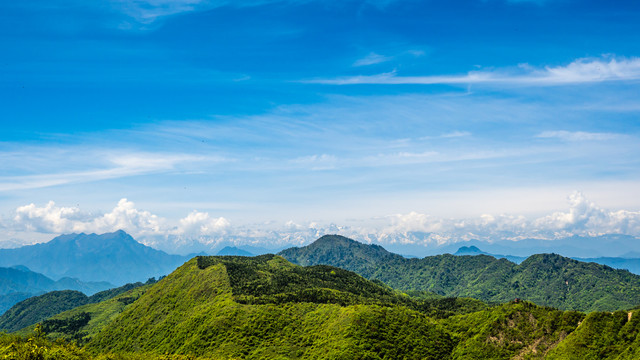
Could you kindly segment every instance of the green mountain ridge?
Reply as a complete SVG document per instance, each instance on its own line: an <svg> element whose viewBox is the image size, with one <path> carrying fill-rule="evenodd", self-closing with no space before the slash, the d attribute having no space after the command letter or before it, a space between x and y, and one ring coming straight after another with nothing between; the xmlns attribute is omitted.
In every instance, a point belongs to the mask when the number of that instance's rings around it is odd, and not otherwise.
<svg viewBox="0 0 640 360"><path fill-rule="evenodd" d="M368 280L352 272L326 265L303 267L295 265L275 254L250 258L237 256L199 257L192 259L158 282L135 288L104 301L74 308L21 331L25 338L0 334L0 356L19 358L17 354L43 354L38 359L100 360L115 359L294 359L637 359L640 342L640 311L594 312L587 315L576 311L564 311L519 300L489 307L475 300L443 298L422 299L403 294L379 282ZM66 339L86 344L83 348L57 341L53 343L38 334L44 329L50 338Z"/></svg>
<svg viewBox="0 0 640 360"><path fill-rule="evenodd" d="M565 310L594 311L612 311L632 308L640 303L640 277L624 270L616 270L608 266L578 261L553 254L540 254L531 256L518 265L505 259L497 259L489 255L457 256L447 254L426 257L422 259L413 258L409 259L389 252L377 245L366 245L338 235L328 235L305 247L283 250L279 254L293 263L303 265L326 264L353 271L369 279L379 280L396 289L403 291L427 291L450 297L469 297L493 303L503 303L518 298Z"/></svg>

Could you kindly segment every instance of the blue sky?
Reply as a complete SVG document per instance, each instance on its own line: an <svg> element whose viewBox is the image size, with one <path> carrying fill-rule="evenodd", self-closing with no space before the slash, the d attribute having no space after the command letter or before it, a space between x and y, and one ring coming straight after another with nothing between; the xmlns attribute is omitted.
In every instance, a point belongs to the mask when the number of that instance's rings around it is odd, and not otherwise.
<svg viewBox="0 0 640 360"><path fill-rule="evenodd" d="M40 241L62 232L126 230L162 248L186 239L214 245L225 239L252 238L266 243L279 236L300 243L329 230L388 242L411 230L434 234L424 245L474 238L558 237L571 234L640 233L640 31L640 5L636 2L573 1L569 0L525 1L474 0L464 1L286 1L116 0L96 2L63 1L0 2L0 158L3 170L0 174L0 244Z"/></svg>

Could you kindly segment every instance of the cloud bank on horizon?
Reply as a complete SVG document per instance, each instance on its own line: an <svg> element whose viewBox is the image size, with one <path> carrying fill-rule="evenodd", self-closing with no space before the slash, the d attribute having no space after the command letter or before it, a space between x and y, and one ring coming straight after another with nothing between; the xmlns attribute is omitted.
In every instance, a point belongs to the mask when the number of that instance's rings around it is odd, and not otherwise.
<svg viewBox="0 0 640 360"><path fill-rule="evenodd" d="M640 3L589 1L500 1L466 0L424 2L408 0L355 0L336 2L309 0L112 0L100 3L75 0L37 1L0 3L0 113L0 225L4 244L45 241L54 233L126 230L149 244L171 250L199 244L214 246L225 239L265 244L302 244L326 233L339 233L359 239L384 243L410 241L433 245L474 238L485 239L557 238L570 235L621 234L639 236L640 150ZM406 233L428 233L417 241ZM564 198L570 193L568 210Z"/></svg>
<svg viewBox="0 0 640 360"><path fill-rule="evenodd" d="M221 244L250 245L268 247L296 246L305 245L326 234L340 234L361 241L383 244L408 244L435 247L468 240L493 241L532 238L552 240L575 236L597 236L609 234L619 234L640 237L640 212L604 209L589 200L580 192L574 192L568 197L569 207L567 211L556 212L532 219L519 215L495 215L485 214L476 218L445 218L414 212L390 215L377 219L367 226L324 224L313 222L299 224L292 221L254 226L234 225L223 217L213 217L207 212L193 211L177 221L162 218L146 210L138 210L134 203L122 198L110 212L96 214L83 211L78 208L56 206L53 200L42 207L32 204L18 207L13 218L3 220L4 231L10 233L37 233L55 235L67 233L101 233L124 230L146 244L172 252L187 252L192 249L214 249ZM407 235L413 233L423 233L427 235L417 239Z"/></svg>

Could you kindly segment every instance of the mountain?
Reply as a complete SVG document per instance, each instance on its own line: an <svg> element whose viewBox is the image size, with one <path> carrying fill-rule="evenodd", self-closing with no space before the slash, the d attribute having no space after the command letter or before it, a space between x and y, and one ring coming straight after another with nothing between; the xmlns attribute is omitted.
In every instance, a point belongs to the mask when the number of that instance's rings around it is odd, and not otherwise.
<svg viewBox="0 0 640 360"><path fill-rule="evenodd" d="M477 255L486 255L491 256L497 259L504 258L514 263L519 264L525 260L526 260L526 257L522 257L510 255L506 255L492 254L481 250L477 247L472 245L470 246L463 246L458 249L453 255L459 256L470 255L472 256Z"/></svg>
<svg viewBox="0 0 640 360"><path fill-rule="evenodd" d="M350 272L330 266L302 267L293 265L279 256L265 255L253 258L237 257L200 257L191 260L154 286L93 338L88 345L90 351L109 352L127 352L136 351L157 353L184 354L217 358L317 358L368 358L371 351L398 359L433 358L445 358L453 346L452 338L420 311L393 304L420 304L418 302ZM396 346L401 340L407 343L401 350ZM372 334L371 328L386 329ZM378 349L370 348L374 342Z"/></svg>
<svg viewBox="0 0 640 360"><path fill-rule="evenodd" d="M217 252L216 256L255 256L251 252L243 250L239 248L230 246L227 246Z"/></svg>
<svg viewBox="0 0 640 360"><path fill-rule="evenodd" d="M55 354L56 358L85 360L106 358L149 359L155 360L196 358L222 359L489 359L637 359L640 351L640 311L594 312L587 315L574 311L562 311L520 300L489 307L476 301L450 298L425 301L397 292L376 281L369 281L351 272L330 266L297 267L275 254L251 258L230 256L194 258L157 283L135 288L99 303L85 305L61 313L20 332L27 337L0 334L0 354L13 358L27 358L27 354ZM61 338L84 344L84 348L62 342ZM47 340L39 331L43 331L56 341Z"/></svg>
<svg viewBox="0 0 640 360"><path fill-rule="evenodd" d="M31 271L26 266L17 266L10 268L0 268L0 315L17 303L27 298L47 292L57 290L72 290L81 291L90 296L96 292L115 287L107 282L83 282L77 279L69 278L65 278L55 281L47 277L42 274Z"/></svg>
<svg viewBox="0 0 640 360"><path fill-rule="evenodd" d="M553 254L540 254L529 257L519 265L504 259L497 259L489 255L457 256L448 254L426 257L422 259L409 259L389 252L377 245L366 245L338 235L328 235L305 247L288 249L278 253L293 263L304 265L327 264L356 272L369 279L379 280L400 291L429 291L443 296L470 297L493 303L502 303L518 298L561 309L587 311L611 311L631 308L640 302L640 276L599 264L581 262Z"/></svg>
<svg viewBox="0 0 640 360"><path fill-rule="evenodd" d="M189 258L185 256L172 255L146 246L136 241L129 235L123 231L99 235L93 234L72 234L59 236L46 243L26 246L14 249L0 249L0 266L6 266L25 265L34 271L56 279L67 277L77 278L83 281L106 281L118 285L139 281L144 281L150 278L168 274Z"/></svg>
<svg viewBox="0 0 640 360"><path fill-rule="evenodd" d="M592 262L603 265L606 265L616 269L628 270L628 271L637 275L640 275L640 258L610 257L587 258L571 257L575 260L583 262ZM453 254L457 256L468 255L488 255L498 259L503 258L520 265L526 258L526 257L507 255L492 254L481 250L472 244L471 246L462 246Z"/></svg>
<svg viewBox="0 0 640 360"><path fill-rule="evenodd" d="M87 304L92 304L107 300L127 291L145 285L141 283L134 283L96 293L91 296L87 296L81 292L72 290L54 291L46 293L42 295L32 297L15 304L0 317L0 330L15 331L39 322L59 313Z"/></svg>
<svg viewBox="0 0 640 360"><path fill-rule="evenodd" d="M626 258L633 257L633 252L640 252L640 239L634 236L617 234L609 234L598 236L573 236L565 238L552 240L536 239L524 239L516 241L508 240L503 240L492 242L473 240L455 243L429 249L423 247L423 249L416 248L417 253L425 255L433 255L445 253L454 253L460 246L474 246L492 254L508 254L513 256L526 257L541 253L556 253L568 257L577 258L622 257Z"/></svg>
<svg viewBox="0 0 640 360"><path fill-rule="evenodd" d="M640 258L633 258L611 257L600 257L596 258L574 258L574 259L585 262L592 262L618 269L626 269L632 273L640 275Z"/></svg>

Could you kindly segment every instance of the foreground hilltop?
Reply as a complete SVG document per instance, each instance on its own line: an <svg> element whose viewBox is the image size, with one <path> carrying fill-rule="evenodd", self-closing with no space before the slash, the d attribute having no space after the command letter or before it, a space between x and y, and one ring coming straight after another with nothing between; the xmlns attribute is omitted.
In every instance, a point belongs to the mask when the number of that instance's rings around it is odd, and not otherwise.
<svg viewBox="0 0 640 360"><path fill-rule="evenodd" d="M330 358L361 359L377 353L375 358L388 356L401 359L440 359L448 357L455 345L454 338L426 314L443 307L463 313L484 308L482 304L470 300L459 303L449 300L418 301L396 292L381 284L367 280L351 272L328 266L300 267L290 263L280 256L265 255L253 258L237 257L198 257L191 260L154 286L93 338L87 346L95 351L126 352L142 351L185 354L218 358L298 358L313 359Z"/></svg>
<svg viewBox="0 0 640 360"><path fill-rule="evenodd" d="M445 296L470 297L493 303L503 303L518 298L566 310L593 311L612 311L632 308L640 303L640 277L625 270L616 270L608 266L582 262L554 254L540 254L531 256L518 265L505 259L497 259L489 255L466 256L456 256L448 254L410 259L389 252L380 246L363 244L339 235L326 235L306 247L286 249L279 254L293 263L303 265L327 264L353 271L369 279L380 280L392 287L404 291L429 291Z"/></svg>

